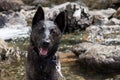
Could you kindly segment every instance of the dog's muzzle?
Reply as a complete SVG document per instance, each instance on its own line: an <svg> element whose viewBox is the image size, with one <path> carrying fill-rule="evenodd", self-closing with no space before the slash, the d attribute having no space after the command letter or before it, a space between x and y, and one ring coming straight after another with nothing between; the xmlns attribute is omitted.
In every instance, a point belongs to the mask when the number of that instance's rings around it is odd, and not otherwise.
<svg viewBox="0 0 120 80"><path fill-rule="evenodd" d="M44 56L46 56L48 54L49 44L51 43L47 42L43 42L42 45L43 46L39 48L39 55Z"/></svg>

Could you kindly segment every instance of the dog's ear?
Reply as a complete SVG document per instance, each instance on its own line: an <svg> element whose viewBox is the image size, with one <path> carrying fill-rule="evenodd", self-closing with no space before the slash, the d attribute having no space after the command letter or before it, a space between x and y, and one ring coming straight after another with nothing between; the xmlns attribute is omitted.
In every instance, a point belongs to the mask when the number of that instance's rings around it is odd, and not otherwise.
<svg viewBox="0 0 120 80"><path fill-rule="evenodd" d="M33 18L32 25L32 26L39 22L40 20L44 20L44 12L41 6L39 6Z"/></svg>
<svg viewBox="0 0 120 80"><path fill-rule="evenodd" d="M62 33L64 31L65 25L65 12L64 11L60 13L59 13L54 22L55 22L61 31Z"/></svg>

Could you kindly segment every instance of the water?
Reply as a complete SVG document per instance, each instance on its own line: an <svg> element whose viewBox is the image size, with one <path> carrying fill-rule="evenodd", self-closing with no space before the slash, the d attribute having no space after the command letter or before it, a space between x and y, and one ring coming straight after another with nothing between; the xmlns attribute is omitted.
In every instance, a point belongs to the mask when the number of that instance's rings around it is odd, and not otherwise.
<svg viewBox="0 0 120 80"><path fill-rule="evenodd" d="M64 76L66 79L67 80L120 80L120 75L108 74L100 74L93 71L85 68L84 66L84 68L80 66L78 61L77 60L76 56L72 53L70 49L71 49L71 46L77 44L81 42L87 41L87 39L86 39L88 35L87 32L82 31L84 32L79 33L75 33L63 35L62 41L60 46L59 47L59 51L61 52L60 56L60 60L62 65L62 72ZM25 59L23 56L20 61L13 62L7 61L0 62L0 64L3 64L1 65L0 66L0 80L25 80ZM9 42L10 43L15 47L17 46L22 50L27 50L29 43L29 38L19 38Z"/></svg>
<svg viewBox="0 0 120 80"><path fill-rule="evenodd" d="M30 28L31 27L22 27L21 25L19 26L18 24L18 28L16 24L16 26L12 27L1 28L0 31L0 37L1 39L6 40L12 39L13 40L19 38L28 37L29 36Z"/></svg>

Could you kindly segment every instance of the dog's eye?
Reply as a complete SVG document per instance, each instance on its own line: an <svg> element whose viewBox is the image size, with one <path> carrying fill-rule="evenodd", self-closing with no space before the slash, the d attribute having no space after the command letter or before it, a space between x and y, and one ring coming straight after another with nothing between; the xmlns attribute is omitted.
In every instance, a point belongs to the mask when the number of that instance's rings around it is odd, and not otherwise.
<svg viewBox="0 0 120 80"><path fill-rule="evenodd" d="M55 32L55 30L53 29L51 29L50 34L54 34Z"/></svg>

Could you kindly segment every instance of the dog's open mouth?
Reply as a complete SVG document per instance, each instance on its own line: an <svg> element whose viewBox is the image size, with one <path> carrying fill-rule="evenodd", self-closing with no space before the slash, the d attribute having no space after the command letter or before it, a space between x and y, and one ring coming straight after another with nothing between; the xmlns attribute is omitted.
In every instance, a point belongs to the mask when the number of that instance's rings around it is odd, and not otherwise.
<svg viewBox="0 0 120 80"><path fill-rule="evenodd" d="M40 48L39 50L39 54L43 56L46 56L48 52L48 48Z"/></svg>

